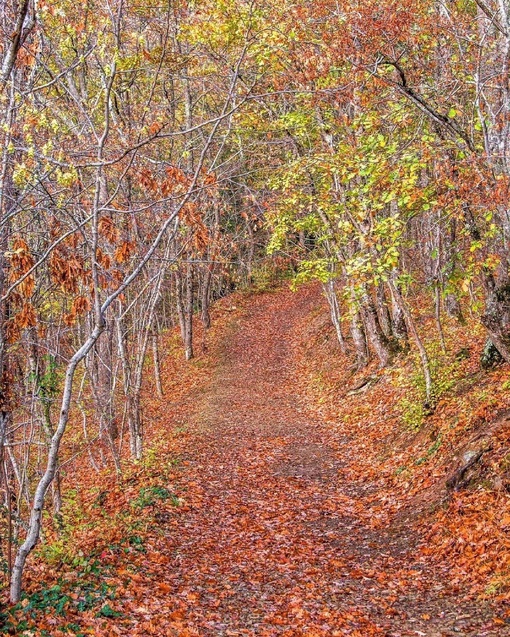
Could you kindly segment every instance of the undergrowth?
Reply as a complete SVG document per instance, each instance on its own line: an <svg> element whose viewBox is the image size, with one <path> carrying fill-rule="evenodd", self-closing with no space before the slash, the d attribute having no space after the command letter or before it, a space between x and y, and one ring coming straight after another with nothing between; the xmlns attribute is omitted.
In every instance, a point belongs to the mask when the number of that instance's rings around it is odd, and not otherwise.
<svg viewBox="0 0 510 637"><path fill-rule="evenodd" d="M476 318L464 325L448 319L443 322L447 352L440 344L430 312L424 306L418 326L430 360L433 385L433 405L427 405L424 378L419 356L411 344L410 352L396 358L393 366L380 371L375 361L366 369L353 371L347 358L315 335L323 321L318 317L305 317L300 328L303 333L295 350L297 374L304 378L302 385L310 405L334 423L340 436L345 435L351 440L348 462L350 475L361 475L379 489L385 504L382 515L375 502L371 504L387 525L402 510L424 511L423 516L417 515L413 532L424 538L422 549L424 555L466 587L472 594L510 600L510 559L508 551L508 531L510 527L510 464L508 448L510 400L508 367L504 365L487 372L480 367L480 357L486 338ZM485 450L478 461L453 491L447 487L447 480L481 449ZM348 396L348 390L370 375L379 377L379 381L362 393ZM329 310L323 301L321 314L326 318ZM331 342L336 338L330 326Z"/></svg>

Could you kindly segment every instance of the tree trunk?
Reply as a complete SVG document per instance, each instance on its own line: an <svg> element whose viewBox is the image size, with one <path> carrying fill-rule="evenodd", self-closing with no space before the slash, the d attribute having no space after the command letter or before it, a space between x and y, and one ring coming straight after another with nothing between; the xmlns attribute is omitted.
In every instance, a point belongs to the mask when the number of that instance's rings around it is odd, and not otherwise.
<svg viewBox="0 0 510 637"><path fill-rule="evenodd" d="M152 345L153 357L154 373L156 385L157 392L159 397L162 398L164 394L163 389L161 376L161 372L159 352L159 348L158 343L159 339L158 335L156 331L152 332Z"/></svg>
<svg viewBox="0 0 510 637"><path fill-rule="evenodd" d="M338 299L335 288L335 283L334 279L330 279L327 283L323 284L323 289L329 305L331 318L334 327L341 350L345 355L346 351L346 345L342 334L341 325L341 314Z"/></svg>
<svg viewBox="0 0 510 637"><path fill-rule="evenodd" d="M95 326L92 333L82 346L74 354L67 367L64 384L59 421L50 445L46 468L36 488L32 505L27 535L25 540L18 549L12 572L10 592L10 602L15 603L20 601L23 570L28 556L36 545L39 539L44 501L46 493L55 476L58 466L58 457L61 440L68 423L74 378L77 366L87 355L96 343L104 329L104 323Z"/></svg>
<svg viewBox="0 0 510 637"><path fill-rule="evenodd" d="M377 312L379 319L380 325L385 336L389 339L393 338L393 333L391 317L387 301L385 289L383 283L379 283L376 288L376 298Z"/></svg>
<svg viewBox="0 0 510 637"><path fill-rule="evenodd" d="M465 324L465 320L460 303L457 297L454 293L447 293L445 297L444 301L446 312L450 317L457 319L460 324Z"/></svg>
<svg viewBox="0 0 510 637"><path fill-rule="evenodd" d="M498 285L495 280L492 274L485 275L486 305L481 321L484 326L488 331L490 339L501 355L506 362L510 364L510 280Z"/></svg>
<svg viewBox="0 0 510 637"><path fill-rule="evenodd" d="M193 265L190 263L186 263L186 273L183 280L181 272L176 272L177 309L184 348L186 361L194 358L193 343L193 315L194 289Z"/></svg>
<svg viewBox="0 0 510 637"><path fill-rule="evenodd" d="M447 221L447 227L443 237L443 243L446 263L443 268L444 277L446 281L446 286L447 292L444 299L444 304L446 312L450 317L455 318L463 325L465 322L460 303L456 293L450 289L450 282L454 275L457 268L458 254L458 247L456 244L456 239L457 231L455 218Z"/></svg>
<svg viewBox="0 0 510 637"><path fill-rule="evenodd" d="M211 325L211 319L209 310L210 300L210 292L213 270L213 264L207 264L204 269L202 280L201 293L201 319L205 329L209 329Z"/></svg>
<svg viewBox="0 0 510 637"><path fill-rule="evenodd" d="M188 262L186 272L186 278L185 282L186 292L184 312L184 316L185 336L184 340L185 356L186 360L190 360L194 357L193 344L193 305L194 299L193 288L194 278L193 265Z"/></svg>
<svg viewBox="0 0 510 637"><path fill-rule="evenodd" d="M391 319L392 325L392 331L395 337L400 340L403 344L404 349L407 349L408 345L408 331L404 314L399 304L396 300L391 285L390 289L392 300L392 315Z"/></svg>
<svg viewBox="0 0 510 637"><path fill-rule="evenodd" d="M356 311L353 315L351 321L351 333L355 349L357 366L359 368L365 367L368 363L370 359L366 335L362 318L360 312Z"/></svg>
<svg viewBox="0 0 510 637"><path fill-rule="evenodd" d="M176 303L178 317L182 341L185 342L186 338L185 310L182 273L181 275L180 270L176 270L175 275L175 281Z"/></svg>
<svg viewBox="0 0 510 637"><path fill-rule="evenodd" d="M440 284L437 280L435 283L434 295L435 311L435 319L438 332L443 353L447 353L446 341L445 340L441 317L441 295Z"/></svg>
<svg viewBox="0 0 510 637"><path fill-rule="evenodd" d="M387 366L391 361L397 349L392 341L386 337L381 327L374 303L368 293L365 293L361 301L361 310L365 325L368 340L380 362L382 368Z"/></svg>
<svg viewBox="0 0 510 637"><path fill-rule="evenodd" d="M425 381L426 399L426 406L430 409L433 405L433 385L429 358L410 311L397 286L394 282L390 282L393 297L401 312L405 319L407 329L412 335L418 350L422 366Z"/></svg>
<svg viewBox="0 0 510 637"><path fill-rule="evenodd" d="M105 336L98 343L92 354L93 363L91 367L91 381L96 404L97 413L99 417L99 434L111 452L117 472L121 472L120 457L116 442L119 436L114 410L113 369L113 329L112 324L109 320L105 325Z"/></svg>

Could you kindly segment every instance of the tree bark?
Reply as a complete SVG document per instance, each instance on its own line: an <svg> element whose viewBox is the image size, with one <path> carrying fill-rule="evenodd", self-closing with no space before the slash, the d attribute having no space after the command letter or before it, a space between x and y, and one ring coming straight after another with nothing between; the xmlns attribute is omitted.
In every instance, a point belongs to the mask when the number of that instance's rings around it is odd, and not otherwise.
<svg viewBox="0 0 510 637"><path fill-rule="evenodd" d="M342 334L341 323L341 312L335 288L335 283L334 279L330 279L327 283L323 284L323 288L330 310L330 315L342 353L346 354L347 348Z"/></svg>
<svg viewBox="0 0 510 637"><path fill-rule="evenodd" d="M194 292L194 279L193 264L187 263L185 285L186 291L184 313L184 318L185 336L184 340L185 356L186 360L190 360L194 357L193 344L193 314Z"/></svg>
<svg viewBox="0 0 510 637"><path fill-rule="evenodd" d="M350 328L356 354L356 362L359 369L366 366L369 362L370 358L365 330L360 311L355 311L352 316Z"/></svg>
<svg viewBox="0 0 510 637"><path fill-rule="evenodd" d="M392 331L395 337L400 340L405 350L408 346L408 331L404 314L399 304L396 299L391 286L390 289L392 300L392 314L391 318L392 324Z"/></svg>
<svg viewBox="0 0 510 637"><path fill-rule="evenodd" d="M510 281L497 284L492 274L486 274L484 278L486 293L486 307L481 319L482 323L487 330L492 342L506 362L510 364Z"/></svg>
<svg viewBox="0 0 510 637"><path fill-rule="evenodd" d="M382 330L386 337L390 340L393 336L393 331L390 311L389 310L384 284L381 281L376 288L376 298L377 312Z"/></svg>
<svg viewBox="0 0 510 637"><path fill-rule="evenodd" d="M390 282L393 297L401 312L405 319L407 329L411 334L418 349L425 381L426 401L427 408L432 408L433 404L433 385L429 358L423 343L417 329L412 315L395 282Z"/></svg>
<svg viewBox="0 0 510 637"><path fill-rule="evenodd" d="M206 264L203 273L201 291L201 319L205 329L209 329L211 326L211 319L209 310L210 300L210 293L213 270L213 264Z"/></svg>
<svg viewBox="0 0 510 637"><path fill-rule="evenodd" d="M382 368L387 366L391 361L396 351L395 344L389 339L385 335L381 327L376 309L373 301L368 293L365 293L361 301L361 310L366 329L368 340L380 362Z"/></svg>
<svg viewBox="0 0 510 637"><path fill-rule="evenodd" d="M159 351L159 343L158 345L159 338L158 334L155 330L152 334L152 345L153 357L154 373L157 392L159 397L162 398L164 394L161 375L161 371Z"/></svg>

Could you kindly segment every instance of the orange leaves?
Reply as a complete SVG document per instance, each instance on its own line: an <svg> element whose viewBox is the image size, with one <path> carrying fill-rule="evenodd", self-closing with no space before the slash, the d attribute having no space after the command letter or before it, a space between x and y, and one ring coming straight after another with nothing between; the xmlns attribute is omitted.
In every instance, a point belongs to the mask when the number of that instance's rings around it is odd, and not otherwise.
<svg viewBox="0 0 510 637"><path fill-rule="evenodd" d="M80 281L84 281L87 274L82 261L76 256L69 256L59 249L55 249L51 255L49 261L49 268L51 277L54 283L60 286L64 292L75 294L78 292L78 286Z"/></svg>
<svg viewBox="0 0 510 637"><path fill-rule="evenodd" d="M129 260L129 259L135 250L135 246L133 242L125 241L120 245L116 249L114 255L114 259L116 263L120 264L124 263Z"/></svg>
<svg viewBox="0 0 510 637"><path fill-rule="evenodd" d="M18 310L10 319L6 325L7 337L10 342L18 340L22 331L27 328L34 327L37 323L37 316L35 308L30 300L35 290L35 278L33 273L28 274L35 264L35 260L26 241L19 236L14 238L12 248L6 255L10 262L8 278L10 283L16 283L20 281L12 298L12 308Z"/></svg>
<svg viewBox="0 0 510 637"><path fill-rule="evenodd" d="M96 260L97 264L103 268L105 270L109 270L112 264L112 258L107 254L102 251L101 248L97 248L96 255Z"/></svg>
<svg viewBox="0 0 510 637"><path fill-rule="evenodd" d="M377 637L387 634L435 634L451 628L443 609L454 608L455 622L463 613L462 597L467 579L475 576L503 592L510 563L507 540L510 515L507 494L474 493L455 496L449 509L434 514L438 523L427 543L428 556L416 544L425 528L394 475L395 461L406 462L406 480L413 481L411 470L427 474L423 485L434 486L429 472L401 450L402 433L392 411L398 393L384 378L362 396L345 397L346 381L352 382L352 373L342 359L323 357L330 351L324 334L318 290L308 287L295 296L288 290L236 298L232 315L232 296L213 309L221 318L200 365L191 367L174 354L170 335L163 371L170 401L159 401L149 384L143 400L149 432L147 461L127 468L122 478L89 475L84 465L78 464L80 503L85 525L72 535L75 550L99 556L117 595L110 607L124 615L107 621L73 609L72 621L97 634L194 636L220 634L301 637ZM176 496L139 508L140 492L150 486L163 487ZM489 621L474 603L468 606L474 630ZM314 405L308 392L313 372L322 403ZM453 578L445 566L451 555L460 565ZM503 620L495 615L490 626L501 630ZM174 426L185 422L187 431L172 432ZM98 504L98 484L105 494ZM328 397L328 382L336 390ZM507 445L508 430L500 436ZM455 586L462 595L450 595ZM336 369L340 375L327 378ZM182 462L168 462L183 456Z"/></svg>
<svg viewBox="0 0 510 637"><path fill-rule="evenodd" d="M436 559L452 563L452 572L462 578L467 572L472 583L483 591L492 586L502 595L510 596L510 555L508 551L508 524L510 520L510 504L507 497L494 493L480 492L455 494L448 509L438 512L436 524L432 527L428 540L435 550L433 554Z"/></svg>
<svg viewBox="0 0 510 637"><path fill-rule="evenodd" d="M35 326L37 322L37 318L36 314L35 309L32 304L27 302L23 304L21 311L17 314L16 319L17 324L21 328L26 328L30 327Z"/></svg>
<svg viewBox="0 0 510 637"><path fill-rule="evenodd" d="M194 177L193 173L188 174L183 170L176 166L168 166L165 170L165 177L159 178L146 168L141 169L138 174L140 183L147 193L153 195L160 195L167 198L176 197L180 197L187 193L192 186ZM215 193L217 189L217 177L215 173L209 172L204 168L200 173L196 185L205 189L205 191Z"/></svg>
<svg viewBox="0 0 510 637"><path fill-rule="evenodd" d="M73 325L76 321L77 317L86 313L91 310L91 301L87 297L81 296L77 296L74 300L72 304L71 310L64 318L64 322L69 326Z"/></svg>
<svg viewBox="0 0 510 637"><path fill-rule="evenodd" d="M33 327L37 324L37 316L34 306L28 301L23 301L21 307L21 309L7 322L6 327L7 338L10 343L16 342L20 338L22 330Z"/></svg>
<svg viewBox="0 0 510 637"><path fill-rule="evenodd" d="M191 179L187 176L183 170L175 166L170 166L165 169L165 177L161 179L154 175L151 171L146 168L142 169L139 173L139 179L142 186L149 194L154 195L160 194L164 197L170 197L174 195L179 196L183 195L187 190L191 183Z"/></svg>
<svg viewBox="0 0 510 637"><path fill-rule="evenodd" d="M104 216L99 219L98 224L98 230L99 234L106 238L109 243L114 244L118 241L119 235L118 230L117 230L113 221L110 217Z"/></svg>
<svg viewBox="0 0 510 637"><path fill-rule="evenodd" d="M35 262L28 245L25 240L20 237L16 237L13 242L12 251L6 253L10 259L11 267L9 273L9 282L13 283L17 281L30 271ZM26 299L30 298L34 292L35 282L34 274L29 274L17 287L17 291Z"/></svg>
<svg viewBox="0 0 510 637"><path fill-rule="evenodd" d="M161 130L163 126L160 122L154 122L150 125L149 130L149 132L151 136L156 136Z"/></svg>
<svg viewBox="0 0 510 637"><path fill-rule="evenodd" d="M142 169L139 173L139 179L140 183L143 187L148 193L153 194L157 193L159 187L158 182L156 179L148 169Z"/></svg>
<svg viewBox="0 0 510 637"><path fill-rule="evenodd" d="M190 178L180 169L174 166L170 166L166 168L166 179L164 179L161 185L161 192L166 197L173 194L178 195L183 195L191 184Z"/></svg>
<svg viewBox="0 0 510 637"><path fill-rule="evenodd" d="M179 217L184 224L193 231L192 243L195 250L198 254L204 253L209 242L209 233L203 221L198 205L194 202L188 202L180 209Z"/></svg>
<svg viewBox="0 0 510 637"><path fill-rule="evenodd" d="M204 185L209 187L213 186L217 186L218 183L216 174L211 172L209 172L204 169L202 175L203 173L203 181Z"/></svg>

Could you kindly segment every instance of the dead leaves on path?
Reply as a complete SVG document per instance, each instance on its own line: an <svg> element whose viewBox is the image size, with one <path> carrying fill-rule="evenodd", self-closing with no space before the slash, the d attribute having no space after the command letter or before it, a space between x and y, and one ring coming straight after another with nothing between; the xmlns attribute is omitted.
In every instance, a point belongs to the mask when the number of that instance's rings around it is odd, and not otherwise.
<svg viewBox="0 0 510 637"><path fill-rule="evenodd" d="M103 580L112 594L90 610L79 610L77 604L83 597L78 571L67 558L44 573L31 571L33 591L45 580L49 586L64 572L66 593L65 617L51 611L40 615L31 634L70 635L69 624L78 625L82 634L101 637L159 635L166 637L328 637L332 636L381 637L388 635L432 634L448 622L452 626L468 580L476 585L471 565L482 564L479 575L487 580L495 551L503 545L508 519L494 514L506 504L490 494L457 494L449 508L437 513L427 542L418 518L392 527L390 523L404 514L410 502L445 476L441 464L427 461L414 470L395 475L395 468L409 462L410 451L390 437L401 427L392 405L396 398L385 379L360 398L338 399L339 388L316 347L312 358L303 343L309 336L303 323L318 306L317 292L311 287L296 296L287 291L235 300L236 310L228 313L220 302L215 311L223 315L212 330L207 355L188 365L170 348L162 363L167 398L160 402L149 386L145 396L145 418L150 423L149 452L144 463L126 470L121 483L112 475L97 476L76 465L71 476L79 486L68 551L97 560L101 570L90 579ZM489 635L499 635L507 619L504 615L481 616L478 606L468 606L464 621ZM436 557L449 554L457 561L456 570ZM319 388L321 401L311 406L301 397L316 395ZM423 455L427 442L418 439L413 448ZM454 616L443 618L439 613L453 607ZM451 581L458 592L453 604Z"/></svg>

